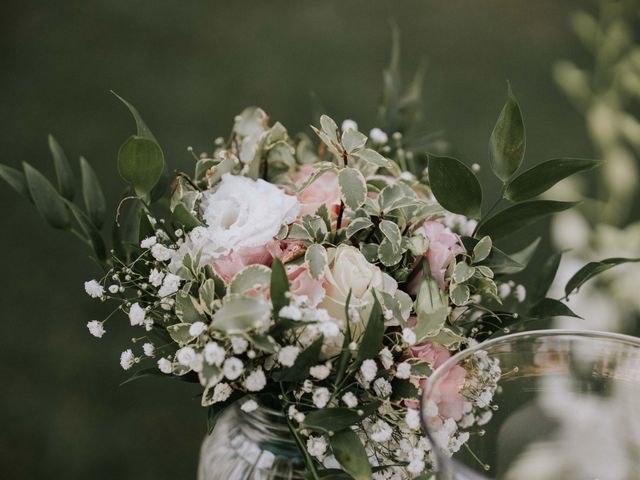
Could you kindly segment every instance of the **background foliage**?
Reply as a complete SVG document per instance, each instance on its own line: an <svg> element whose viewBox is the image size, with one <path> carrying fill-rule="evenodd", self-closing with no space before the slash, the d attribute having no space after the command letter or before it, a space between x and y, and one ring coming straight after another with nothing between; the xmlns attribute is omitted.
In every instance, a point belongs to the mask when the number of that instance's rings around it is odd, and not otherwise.
<svg viewBox="0 0 640 480"><path fill-rule="evenodd" d="M169 165L186 170L193 162L185 147L210 150L214 137L228 134L234 116L247 105L256 104L294 131L306 128L314 120L309 91L316 92L334 119L354 118L365 132L372 126L390 45L389 19L394 18L402 31L404 72L409 76L422 57L428 59L424 89L426 126L432 131L443 130L455 156L468 163L483 162L483 182L492 181L487 159L472 156L486 151L486 141L504 100L505 80L511 80L527 124L527 160L533 164L558 155L593 157L582 119L554 84L549 71L556 58L587 59L567 25L568 14L577 7L591 7L587 1L506 0L442 2L419 0L392 2L378 0L328 1L255 1L217 2L165 0L58 1L27 0L2 4L0 18L0 46L3 162L18 166L24 159L47 174L52 173L46 135L51 131L64 146L71 160L86 155L104 184L110 213L123 186L114 168L118 147L134 128L128 112L108 91L114 89L137 106L162 145ZM0 400L0 464L5 478L173 479L194 477L199 445L205 428L204 413L187 385L153 380L116 387L126 376L118 367L119 347L126 332L109 323L107 336L100 343L87 334L85 323L108 312L83 294L82 283L96 272L77 243L65 234L51 231L25 201L4 185L0 189L3 218L0 240L4 271L0 281L0 378L4 390ZM531 239L514 238L513 246L521 246Z"/></svg>

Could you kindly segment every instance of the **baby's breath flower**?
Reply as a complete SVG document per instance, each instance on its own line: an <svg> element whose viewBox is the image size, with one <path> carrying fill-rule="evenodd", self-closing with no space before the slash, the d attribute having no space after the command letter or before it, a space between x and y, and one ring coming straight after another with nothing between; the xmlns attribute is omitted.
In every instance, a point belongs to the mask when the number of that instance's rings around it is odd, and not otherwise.
<svg viewBox="0 0 640 480"><path fill-rule="evenodd" d="M120 362L121 367L125 370L129 369L134 365L135 361L135 357L131 349L128 349L121 353Z"/></svg>
<svg viewBox="0 0 640 480"><path fill-rule="evenodd" d="M143 351L145 355L149 357L153 357L155 352L155 347L152 343L148 342L144 344L143 345Z"/></svg>
<svg viewBox="0 0 640 480"><path fill-rule="evenodd" d="M372 425L371 430L371 439L376 442L381 443L389 441L391 438L392 433L392 429L390 425L386 422L382 420L378 420Z"/></svg>
<svg viewBox="0 0 640 480"><path fill-rule="evenodd" d="M342 400L348 408L355 408L358 404L358 400L356 396L351 392L347 392L342 396Z"/></svg>
<svg viewBox="0 0 640 480"><path fill-rule="evenodd" d="M349 130L353 130L357 131L358 130L358 126L356 122L351 119L347 119L342 122L341 128L343 132L345 132Z"/></svg>
<svg viewBox="0 0 640 480"><path fill-rule="evenodd" d="M149 281L153 286L158 287L161 285L164 277L164 273L155 268L154 268L150 271L149 276Z"/></svg>
<svg viewBox="0 0 640 480"><path fill-rule="evenodd" d="M327 404L330 398L330 394L328 389L324 387L316 388L313 394L312 398L314 405L318 408L324 408Z"/></svg>
<svg viewBox="0 0 640 480"><path fill-rule="evenodd" d="M158 261L163 262L170 260L172 256L172 250L168 248L161 244L155 243L151 248L151 253L154 258Z"/></svg>
<svg viewBox="0 0 640 480"><path fill-rule="evenodd" d="M518 284L515 289L515 291L514 295L517 301L521 303L526 299L526 290L524 286L520 284Z"/></svg>
<svg viewBox="0 0 640 480"><path fill-rule="evenodd" d="M407 362L401 362L397 367L396 373L395 377L402 379L407 379L410 377L411 373L411 365Z"/></svg>
<svg viewBox="0 0 640 480"><path fill-rule="evenodd" d="M385 398L391 395L392 391L391 385L385 378L379 377L381 378L376 379L373 385L373 388L376 394L380 397Z"/></svg>
<svg viewBox="0 0 640 480"><path fill-rule="evenodd" d="M327 443L324 437L316 436L313 435L308 438L307 443L307 450L310 455L319 459L323 458L327 449Z"/></svg>
<svg viewBox="0 0 640 480"><path fill-rule="evenodd" d="M96 320L94 320L87 323L87 327L91 335L95 337L100 338L103 336L106 331L103 326L103 323Z"/></svg>
<svg viewBox="0 0 640 480"><path fill-rule="evenodd" d="M148 249L153 247L157 243L157 239L156 236L150 236L145 238L141 241L140 246L143 249Z"/></svg>
<svg viewBox="0 0 640 480"><path fill-rule="evenodd" d="M109 286L108 290L111 294L115 294L119 292L119 285L116 285L114 284Z"/></svg>
<svg viewBox="0 0 640 480"><path fill-rule="evenodd" d="M231 339L232 348L234 353L238 355L243 353L247 350L248 346L248 342L245 338L238 336L233 336Z"/></svg>
<svg viewBox="0 0 640 480"><path fill-rule="evenodd" d="M311 367L309 372L312 377L317 379L319 380L323 380L327 378L330 374L331 372L330 368L325 365L317 365Z"/></svg>
<svg viewBox="0 0 640 480"><path fill-rule="evenodd" d="M183 347L176 352L176 358L179 364L191 368L192 364L196 361L196 351L191 347L187 346Z"/></svg>
<svg viewBox="0 0 640 480"><path fill-rule="evenodd" d="M408 409L405 417L405 421L408 427L412 430L418 430L420 427L420 418L418 410L412 409Z"/></svg>
<svg viewBox="0 0 640 480"><path fill-rule="evenodd" d="M137 303L132 304L129 311L129 317L131 326L139 326L143 325L145 321L145 317L146 313L144 309Z"/></svg>
<svg viewBox="0 0 640 480"><path fill-rule="evenodd" d="M90 297L95 298L102 298L105 292L103 286L95 280L91 280L84 283L84 287L86 292Z"/></svg>
<svg viewBox="0 0 640 480"><path fill-rule="evenodd" d="M225 377L230 380L234 380L238 378L242 374L244 370L244 366L242 361L236 357L229 357L224 363L223 368L223 372Z"/></svg>
<svg viewBox="0 0 640 480"><path fill-rule="evenodd" d="M168 359L164 358L160 358L157 363L159 370L163 373L167 374L171 374L172 372L172 364Z"/></svg>
<svg viewBox="0 0 640 480"><path fill-rule="evenodd" d="M278 353L278 360L280 364L286 367L292 367L294 364L296 359L300 352L299 347L290 345L291 346L286 346L281 349Z"/></svg>
<svg viewBox="0 0 640 480"><path fill-rule="evenodd" d="M203 322L199 321L195 321L189 328L189 334L193 337L197 337L201 335L203 333L207 331L207 325Z"/></svg>
<svg viewBox="0 0 640 480"><path fill-rule="evenodd" d="M240 406L241 410L247 413L249 413L258 409L258 405L256 401L254 400L247 400Z"/></svg>
<svg viewBox="0 0 640 480"><path fill-rule="evenodd" d="M382 364L385 369L389 369L393 364L393 356L390 350L386 347L384 347L379 353L378 355L380 360Z"/></svg>
<svg viewBox="0 0 640 480"><path fill-rule="evenodd" d="M417 339L415 333L409 328L404 328L402 332L403 340L409 345L413 345L416 343Z"/></svg>
<svg viewBox="0 0 640 480"><path fill-rule="evenodd" d="M229 398L233 391L229 384L223 382L219 383L215 386L212 398L213 403L217 403L226 401Z"/></svg>
<svg viewBox="0 0 640 480"><path fill-rule="evenodd" d="M251 392L256 392L262 390L266 385L266 377L262 369L257 369L247 376L244 383L246 389Z"/></svg>
<svg viewBox="0 0 640 480"><path fill-rule="evenodd" d="M369 137L371 141L375 144L382 145L386 144L388 141L388 136L384 131L379 128L375 127L369 132Z"/></svg>
<svg viewBox="0 0 640 480"><path fill-rule="evenodd" d="M279 316L283 318L287 318L293 320L298 321L302 319L302 314L301 310L297 307L288 305L289 306L282 307L279 312Z"/></svg>
<svg viewBox="0 0 640 480"><path fill-rule="evenodd" d="M204 350L204 355L205 361L210 365L221 366L225 358L226 354L225 350L221 347L215 342L210 342L205 345Z"/></svg>
<svg viewBox="0 0 640 480"><path fill-rule="evenodd" d="M374 380L377 373L377 366L374 360L370 359L366 359L362 364L360 368L360 372L363 378L366 382L370 382Z"/></svg>
<svg viewBox="0 0 640 480"><path fill-rule="evenodd" d="M173 294L177 292L181 283L182 279L178 276L171 273L167 273L164 278L161 287L158 292L158 296L162 298Z"/></svg>

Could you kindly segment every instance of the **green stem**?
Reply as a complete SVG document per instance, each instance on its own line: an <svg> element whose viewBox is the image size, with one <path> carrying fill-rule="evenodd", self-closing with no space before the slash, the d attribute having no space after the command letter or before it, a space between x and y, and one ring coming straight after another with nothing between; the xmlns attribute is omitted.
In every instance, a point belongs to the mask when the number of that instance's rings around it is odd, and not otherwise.
<svg viewBox="0 0 640 480"><path fill-rule="evenodd" d="M472 234L474 238L480 228L485 222L489 217L489 216L494 210L498 205L503 198L509 183L503 183L500 193L496 200L486 213L482 217L476 226Z"/></svg>
<svg viewBox="0 0 640 480"><path fill-rule="evenodd" d="M299 449L303 454L305 458L306 467L312 475L313 480L319 480L318 474L312 459L306 449L303 442L288 416L286 417L288 426L297 444Z"/></svg>

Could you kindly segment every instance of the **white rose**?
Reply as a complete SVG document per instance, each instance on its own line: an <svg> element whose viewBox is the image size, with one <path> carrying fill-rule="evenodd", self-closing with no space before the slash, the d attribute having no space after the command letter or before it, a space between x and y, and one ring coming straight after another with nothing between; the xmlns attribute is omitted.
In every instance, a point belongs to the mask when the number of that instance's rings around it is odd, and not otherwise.
<svg viewBox="0 0 640 480"><path fill-rule="evenodd" d="M244 247L255 247L264 246L274 238L282 225L292 223L296 218L300 210L300 206L296 197L286 194L276 186L261 179L256 181L246 177L225 174L215 190L204 192L202 203L202 218L206 226L196 228L190 233L174 256L170 269L174 271L181 265L183 257L189 252L193 258L200 250L202 254L202 263L208 263L212 260Z"/></svg>
<svg viewBox="0 0 640 480"><path fill-rule="evenodd" d="M390 276L382 271L376 266L368 262L358 248L341 244L335 251L334 258L326 272L323 286L326 291L325 297L318 307L326 309L332 317L339 319L345 319L345 304L350 290L351 292L350 307L359 310L361 320L359 324L362 329L366 326L373 304L373 290L394 295L398 286L396 281ZM356 327L356 331L361 329Z"/></svg>

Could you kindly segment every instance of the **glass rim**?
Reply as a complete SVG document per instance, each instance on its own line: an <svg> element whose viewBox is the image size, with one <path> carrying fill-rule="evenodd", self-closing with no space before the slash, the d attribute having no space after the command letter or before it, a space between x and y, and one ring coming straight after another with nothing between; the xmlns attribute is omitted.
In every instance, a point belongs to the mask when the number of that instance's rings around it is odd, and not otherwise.
<svg viewBox="0 0 640 480"><path fill-rule="evenodd" d="M510 343L516 340L528 337L540 338L551 337L574 337L593 338L607 340L616 340L640 348L640 338L624 334L586 329L541 329L508 334L479 343L452 356L436 369L428 379L421 395L419 416L423 433L428 439L431 444L431 448L437 459L436 471L446 471L451 467L454 460L445 454L432 436L425 419L423 406L426 398L430 395L433 387L448 370L462 360L478 352L497 345Z"/></svg>

